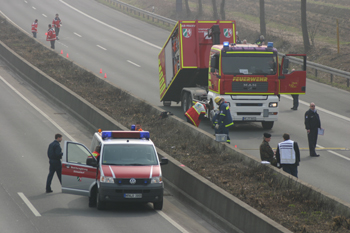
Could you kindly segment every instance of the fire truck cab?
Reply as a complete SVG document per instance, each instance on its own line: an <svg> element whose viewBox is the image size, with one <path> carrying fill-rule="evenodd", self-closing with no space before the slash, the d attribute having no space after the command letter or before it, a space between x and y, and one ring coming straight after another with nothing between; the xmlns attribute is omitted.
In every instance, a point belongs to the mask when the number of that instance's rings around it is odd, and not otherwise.
<svg viewBox="0 0 350 233"><path fill-rule="evenodd" d="M107 202L138 202L143 203L152 202L155 210L161 210L163 205L163 195L164 185L162 177L161 166L168 163L167 158L162 158L160 162L158 156L154 143L150 140L150 135L148 131L103 131L94 133L90 150L85 145L75 142L65 141L62 162L62 192L66 193L89 196L89 207L97 206L97 209L101 210L105 208ZM96 158L91 153L98 145L101 146L100 156Z"/></svg>

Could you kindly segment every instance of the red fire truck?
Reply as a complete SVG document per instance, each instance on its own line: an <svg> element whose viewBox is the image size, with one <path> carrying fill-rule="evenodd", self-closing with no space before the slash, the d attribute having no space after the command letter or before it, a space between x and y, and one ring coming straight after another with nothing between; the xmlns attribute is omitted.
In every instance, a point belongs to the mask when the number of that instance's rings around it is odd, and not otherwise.
<svg viewBox="0 0 350 233"><path fill-rule="evenodd" d="M277 50L270 41L267 45L243 44L236 44L236 30L235 21L178 21L158 56L159 68L160 98L164 106L170 106L172 101L179 103L181 101L182 108L185 113L195 102L199 101L207 105L207 117L212 118L214 109L218 107L213 100L217 96L223 97L230 107L231 114L234 122L261 122L264 129L271 129L278 118L279 94L305 94L306 80L306 54L287 54L283 56L280 63ZM289 63L289 56L298 56L303 58L303 63L299 70L288 71Z"/></svg>

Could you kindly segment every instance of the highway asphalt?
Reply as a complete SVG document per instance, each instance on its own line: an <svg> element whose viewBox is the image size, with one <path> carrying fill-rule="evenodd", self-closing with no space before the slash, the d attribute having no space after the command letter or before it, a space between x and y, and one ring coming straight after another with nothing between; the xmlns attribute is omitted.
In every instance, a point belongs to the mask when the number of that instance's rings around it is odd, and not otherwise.
<svg viewBox="0 0 350 233"><path fill-rule="evenodd" d="M43 2L39 0L23 1L12 1L0 0L2 13L24 30L30 33L30 26L36 17L39 21L39 27L38 40L49 46L49 42L45 42L45 33L55 14L59 13L63 24L60 34L60 40L56 42L56 50L59 54L63 50L63 56L69 54L69 58L103 78L105 73L108 80L157 106L162 106L159 100L158 65L158 53L168 37L169 32L130 17L92 0L48 0ZM342 148L349 148L350 124L350 93L313 81L307 80L306 94L300 97L300 105L297 111L289 110L292 106L292 100L290 96L282 96L280 103L280 116L273 129L268 131L273 136L270 143L273 148L281 141L283 133L290 133L291 139L297 141L302 149L299 171L299 178L345 201L350 203L350 181L349 177L350 151ZM238 124L230 130L231 142L239 149L259 158L258 150L264 131L259 123L249 123L247 124ZM304 114L310 102L315 102L322 121L322 126L325 130L325 136L319 136L318 147L327 148L319 151L320 157L316 158L309 157L306 131L304 127ZM179 116L183 117L179 104L173 103L171 107L163 107ZM209 132L213 132L208 121L201 123L200 128ZM99 73L102 68L103 74Z"/></svg>

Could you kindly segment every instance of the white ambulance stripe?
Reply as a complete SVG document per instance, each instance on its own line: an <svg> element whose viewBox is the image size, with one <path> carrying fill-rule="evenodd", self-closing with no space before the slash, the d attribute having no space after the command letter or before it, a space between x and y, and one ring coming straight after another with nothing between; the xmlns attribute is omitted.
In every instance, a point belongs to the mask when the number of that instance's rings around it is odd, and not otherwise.
<svg viewBox="0 0 350 233"><path fill-rule="evenodd" d="M109 166L110 170L112 174L113 178L116 178L111 166Z"/></svg>
<svg viewBox="0 0 350 233"><path fill-rule="evenodd" d="M153 164L151 167L150 173L150 177L148 178L152 178L153 172Z"/></svg>

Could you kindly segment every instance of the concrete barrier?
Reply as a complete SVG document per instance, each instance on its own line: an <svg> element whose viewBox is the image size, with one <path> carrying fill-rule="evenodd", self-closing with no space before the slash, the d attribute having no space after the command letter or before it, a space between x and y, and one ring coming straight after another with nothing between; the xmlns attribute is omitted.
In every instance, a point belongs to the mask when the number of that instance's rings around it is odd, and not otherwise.
<svg viewBox="0 0 350 233"><path fill-rule="evenodd" d="M163 173L166 183L166 187L176 196L199 211L206 217L221 227L230 232L257 232L261 233L290 232L290 231L253 208L202 177L186 167L181 166L181 164L163 151L158 149L159 155L169 158L169 164L163 169ZM19 56L4 44L0 41L0 55L7 63L11 67L30 83L38 89L46 96L66 109L69 113L78 118L88 126L92 134L97 127L103 128L128 130L128 129L94 106L29 63ZM189 131L193 136L204 142L213 146L221 151L225 151L237 159L250 166L260 166L260 162L255 158L224 143L219 143L213 140L213 136L206 132L193 126L188 125L182 120L175 116L166 118L167 124L173 124L178 127L193 127ZM279 170L269 166L267 167L280 175L276 176L285 185L292 186L306 190L323 202L332 207L337 213L350 218L350 205L310 185L300 181L293 177L279 171ZM125 93L135 103L141 105L145 105L153 112L158 114L163 110L157 107L149 105L147 102L120 89L107 81L103 80L96 76L107 88L115 88L117 91ZM83 68L72 62L81 69Z"/></svg>

